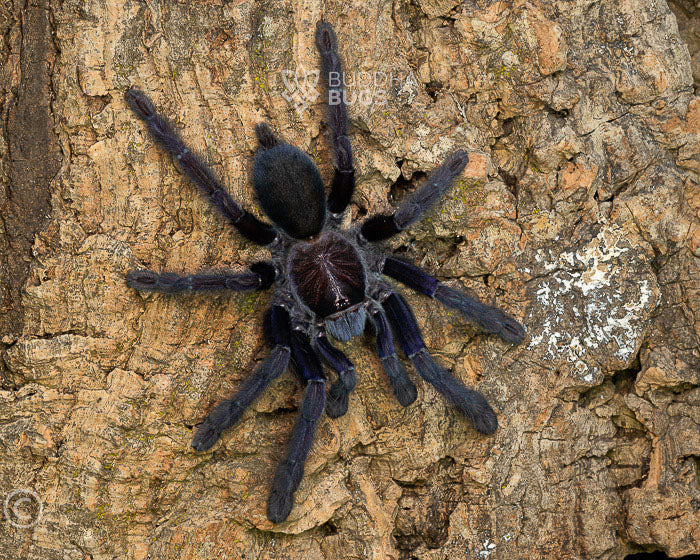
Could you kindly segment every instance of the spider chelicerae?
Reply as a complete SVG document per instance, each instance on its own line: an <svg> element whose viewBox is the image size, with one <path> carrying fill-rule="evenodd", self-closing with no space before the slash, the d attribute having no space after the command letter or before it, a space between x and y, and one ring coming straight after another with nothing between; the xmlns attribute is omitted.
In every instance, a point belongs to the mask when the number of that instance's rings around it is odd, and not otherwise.
<svg viewBox="0 0 700 560"><path fill-rule="evenodd" d="M273 287L272 302L263 323L271 352L231 398L220 403L198 429L191 444L197 451L207 451L274 379L283 373L290 362L305 391L286 454L276 470L267 507L267 516L274 524L286 520L292 508L294 494L300 482L317 423L324 409L330 418L340 417L348 410L348 398L356 383L356 371L347 356L330 342L329 336L343 343L364 332L368 318L376 335L377 351L396 398L403 407L415 402L417 390L395 353L394 336L419 375L437 389L478 431L489 435L497 429L497 416L481 393L466 386L434 362L426 348L409 303L382 276L389 277L456 310L487 331L515 344L524 339L524 328L507 314L444 284L412 264L383 253L370 243L387 239L411 226L441 197L468 163L468 153L459 149L428 175L423 185L405 199L392 214L375 215L345 230L340 227L342 215L351 201L355 183L352 153L348 137L341 68L335 33L327 21L317 23L316 38L328 99L337 101L329 106L335 166L333 181L327 200L323 180L310 157L277 137L266 123L255 126L258 142L253 168L253 182L258 201L273 225L259 220L234 201L202 162L190 150L145 94L135 87L125 92L129 105L146 124L153 138L178 161L183 171L245 238L269 248L272 257L266 262L256 262L243 272L225 271L187 275L139 270L128 272L127 283L137 290L171 293L216 290L261 290ZM322 363L336 373L328 392Z"/></svg>

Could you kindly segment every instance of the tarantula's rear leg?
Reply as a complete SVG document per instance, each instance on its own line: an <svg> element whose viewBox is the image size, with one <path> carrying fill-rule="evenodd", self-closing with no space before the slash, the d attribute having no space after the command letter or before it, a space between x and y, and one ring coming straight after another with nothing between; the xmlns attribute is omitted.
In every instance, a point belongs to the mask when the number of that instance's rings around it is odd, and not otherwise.
<svg viewBox="0 0 700 560"><path fill-rule="evenodd" d="M371 309L370 314L371 319L375 327L378 352L386 374L391 384L394 394L401 405L405 407L411 404L416 400L417 394L416 388L398 359L396 355L393 339L387 318L380 306L377 305Z"/></svg>
<svg viewBox="0 0 700 560"><path fill-rule="evenodd" d="M383 302L383 306L387 313L389 321L397 334L402 348L421 376L430 383L451 403L465 416L469 419L478 431L487 434L495 432L497 425L497 419L495 413L482 394L475 390L468 388L442 368L435 363L427 351L418 326L412 311L406 301L397 292L392 292Z"/></svg>
<svg viewBox="0 0 700 560"><path fill-rule="evenodd" d="M324 333L316 339L317 349L323 361L337 373L338 378L331 387L328 394L326 404L326 412L329 417L334 418L340 417L347 412L349 395L356 385L356 373L353 365L344 353L331 344Z"/></svg>
<svg viewBox="0 0 700 560"><path fill-rule="evenodd" d="M197 431L192 442L192 447L199 451L205 451L212 447L223 431L239 420L246 408L252 404L268 385L286 369L290 356L290 331L289 314L282 306L272 306L268 312L266 319L269 340L273 348L268 356L254 373L246 378L237 393L230 399L222 401L210 414Z"/></svg>
<svg viewBox="0 0 700 560"><path fill-rule="evenodd" d="M258 244L267 245L276 239L277 234L273 227L259 220L236 203L217 181L207 166L202 163L182 141L168 121L158 114L151 100L139 88L133 87L126 91L125 97L132 110L145 122L153 138L178 161L182 169L190 179L206 193L212 202L231 222L244 237Z"/></svg>
<svg viewBox="0 0 700 560"><path fill-rule="evenodd" d="M368 241L376 241L389 238L412 225L444 194L451 185L454 178L462 172L469 160L467 152L463 150L459 150L448 156L444 163L430 173L425 182L419 189L407 197L391 215L383 214L373 216L364 221L360 229L361 236Z"/></svg>
<svg viewBox="0 0 700 560"><path fill-rule="evenodd" d="M223 272L201 273L190 275L181 275L174 273L159 273L148 270L131 270L127 276L127 283L130 287L142 291L155 291L165 293L174 293L186 291L199 292L204 291L225 290L240 291L257 289L261 290L271 286L275 279L276 273L273 265L263 262L251 264L249 271L242 273Z"/></svg>
<svg viewBox="0 0 700 560"><path fill-rule="evenodd" d="M347 112L344 99L342 66L337 51L337 40L331 25L325 21L318 21L316 35L316 44L320 54L323 78L327 88L328 102L330 109L330 118L333 137L333 144L336 160L336 167L332 187L328 199L328 208L331 213L338 214L344 211L350 202L355 185L352 152L347 132Z"/></svg>
<svg viewBox="0 0 700 560"><path fill-rule="evenodd" d="M391 257L386 257L382 273L401 282L415 290L439 301L447 306L458 310L469 320L475 323L488 332L497 334L504 340L511 343L521 343L525 336L525 331L522 325L499 308L486 305L460 291L444 285L421 269L407 262Z"/></svg>
<svg viewBox="0 0 700 560"><path fill-rule="evenodd" d="M293 331L291 342L292 358L299 376L306 381L304 400L299 410L285 459L280 463L276 470L268 502L267 513L268 519L274 523L280 523L288 517L293 505L293 496L299 485L303 475L305 461L312 444L316 425L324 409L325 397L325 381L323 377L321 363L306 337L297 331Z"/></svg>

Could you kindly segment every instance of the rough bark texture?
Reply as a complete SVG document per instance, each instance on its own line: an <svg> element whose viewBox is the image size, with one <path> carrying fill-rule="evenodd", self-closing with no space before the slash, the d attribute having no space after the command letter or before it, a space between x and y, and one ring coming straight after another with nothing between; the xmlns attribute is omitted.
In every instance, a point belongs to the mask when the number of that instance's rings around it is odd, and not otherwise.
<svg viewBox="0 0 700 560"><path fill-rule="evenodd" d="M691 57L664 0L519 2L426 0L383 2L172 2L10 0L0 4L0 144L2 387L0 394L0 485L3 501L13 489L33 489L43 502L42 518L31 529L0 522L0 559L266 559L621 558L630 551L664 549L671 557L700 552L700 355L698 349L699 156L700 100L695 96ZM428 219L387 244L441 277L511 311L528 329L527 341L516 348L481 333L435 303L409 293L430 349L459 378L482 389L499 414L500 428L492 438L479 435L422 382L417 403L404 410L394 401L368 337L344 345L360 376L346 416L333 421L323 417L290 520L274 527L264 518L267 491L293 421L299 393L292 376L282 376L208 454L190 449L193 430L220 399L231 394L264 353L261 323L266 294L144 298L124 284L126 271L138 266L179 271L242 265L266 254L234 234L154 144L122 99L125 88L138 84L181 129L186 140L205 156L236 198L254 209L249 181L255 122L263 120L314 157L328 181L333 173L320 100L291 95L283 71L317 68L313 26L322 14L336 26L347 72L382 72L397 78L377 91L358 81L347 92L373 101L349 106L358 180L351 215L388 211L420 177L456 147L469 150L471 161L461 180ZM678 1L673 6L693 51L697 54L698 13L692 2Z"/></svg>

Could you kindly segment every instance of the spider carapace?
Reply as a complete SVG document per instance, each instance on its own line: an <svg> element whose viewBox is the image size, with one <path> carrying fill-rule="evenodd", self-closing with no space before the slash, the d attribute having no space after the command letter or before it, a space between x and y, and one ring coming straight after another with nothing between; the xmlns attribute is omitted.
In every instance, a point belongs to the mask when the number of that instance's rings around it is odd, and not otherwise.
<svg viewBox="0 0 700 560"><path fill-rule="evenodd" d="M293 289L304 304L310 308L318 318L323 318L326 326L334 338L343 341L363 333L365 321L364 303L367 299L364 267L358 251L346 239L334 232L328 232L323 234L316 242L296 245L290 255L290 277Z"/></svg>
<svg viewBox="0 0 700 560"><path fill-rule="evenodd" d="M334 419L348 410L348 398L356 383L355 369L345 354L331 343L327 335L344 342L363 333L368 323L374 329L378 354L396 398L403 407L415 402L417 389L395 353L394 336L416 371L482 433L493 433L497 427L496 415L481 393L464 385L431 359L410 306L385 277L393 279L456 310L488 332L497 334L510 343L523 341L525 329L509 315L444 284L412 264L383 253L372 243L386 239L411 226L440 198L468 163L468 154L461 149L449 155L393 213L372 216L344 230L340 226L342 215L350 203L355 185L352 151L347 133L347 116L343 96L342 70L333 29L327 21L317 23L316 38L328 99L336 101L328 105L335 169L328 197L320 174L311 159L295 147L278 138L267 124L256 125L258 143L253 168L253 183L257 199L272 224L257 219L232 199L207 166L185 145L168 121L159 115L150 99L136 87L125 92L129 105L146 124L153 138L178 162L182 170L244 237L270 249L271 260L252 264L245 272L225 271L187 275L140 270L129 271L126 281L135 289L169 293L212 290L258 290L273 288L272 304L265 315L264 328L271 352L231 398L219 403L195 433L191 446L202 452L212 447L223 431L239 420L245 410L290 363L305 390L286 454L276 470L267 507L267 516L274 524L286 520L292 508L294 494L299 485L318 419L324 411ZM332 372L332 384L326 392L327 375L322 363Z"/></svg>

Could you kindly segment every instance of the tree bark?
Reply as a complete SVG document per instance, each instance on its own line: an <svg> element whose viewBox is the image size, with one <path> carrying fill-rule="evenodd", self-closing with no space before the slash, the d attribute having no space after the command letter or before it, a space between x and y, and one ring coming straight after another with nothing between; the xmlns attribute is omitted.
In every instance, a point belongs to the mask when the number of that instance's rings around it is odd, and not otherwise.
<svg viewBox="0 0 700 560"><path fill-rule="evenodd" d="M700 348L698 333L700 230L700 100L695 94L691 57L664 0L540 2L418 0L385 2L154 2L11 0L0 5L0 116L0 352L0 487L5 505L0 533L0 558L55 559L447 559L466 558L619 559L634 551L663 550L673 557L700 552ZM142 295L127 287L124 276L135 267L182 272L239 267L265 257L266 251L242 239L196 191L128 108L122 94L132 84L140 87L211 166L234 198L262 218L249 186L256 123L262 121L313 157L329 185L334 164L316 70L315 24L322 16L335 26L344 67L357 186L346 220L388 211L452 150L468 149L471 163L429 217L385 244L452 286L465 288L516 316L527 329L526 342L516 347L484 334L435 302L405 290L436 361L485 394L499 416L498 432L481 436L416 375L419 399L405 410L394 399L369 335L342 346L359 374L348 413L337 420L322 417L290 519L274 526L264 516L275 465L282 457L301 393L291 374L280 377L209 453L190 448L193 431L220 400L229 396L263 357L262 316L270 299L268 293L179 296ZM697 27L696 13L685 2L674 3L687 38Z"/></svg>

